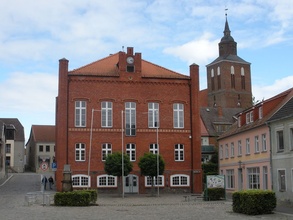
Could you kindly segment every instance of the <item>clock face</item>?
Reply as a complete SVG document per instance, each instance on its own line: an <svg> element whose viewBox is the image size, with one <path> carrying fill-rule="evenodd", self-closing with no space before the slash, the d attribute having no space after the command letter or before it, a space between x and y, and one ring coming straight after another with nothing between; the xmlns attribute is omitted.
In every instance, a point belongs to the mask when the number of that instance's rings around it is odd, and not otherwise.
<svg viewBox="0 0 293 220"><path fill-rule="evenodd" d="M132 57L127 57L127 63L129 64L133 64L134 62L134 58Z"/></svg>

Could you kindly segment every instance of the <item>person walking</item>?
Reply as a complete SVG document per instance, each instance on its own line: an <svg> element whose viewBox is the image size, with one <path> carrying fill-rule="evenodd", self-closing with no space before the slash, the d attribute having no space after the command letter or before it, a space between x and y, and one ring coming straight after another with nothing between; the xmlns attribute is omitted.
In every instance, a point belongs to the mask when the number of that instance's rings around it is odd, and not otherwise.
<svg viewBox="0 0 293 220"><path fill-rule="evenodd" d="M46 176L44 176L42 180L42 184L44 185L44 190L46 190L46 185L48 181Z"/></svg>
<svg viewBox="0 0 293 220"><path fill-rule="evenodd" d="M54 181L51 175L48 180L49 182L49 186L52 191L52 186L54 183Z"/></svg>

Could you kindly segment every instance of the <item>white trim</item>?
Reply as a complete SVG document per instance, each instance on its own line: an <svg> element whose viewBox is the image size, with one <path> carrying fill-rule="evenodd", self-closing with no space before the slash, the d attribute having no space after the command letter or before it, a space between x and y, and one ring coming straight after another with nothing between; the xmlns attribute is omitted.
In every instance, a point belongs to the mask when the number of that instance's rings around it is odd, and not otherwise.
<svg viewBox="0 0 293 220"><path fill-rule="evenodd" d="M73 182L73 178L77 178L78 176L79 180L79 185L73 185L73 184L71 185L75 188L82 187L91 187L90 185L91 181L91 177L87 175L79 174L75 174L77 175L72 175L72 180ZM81 182L81 178L83 177L88 178L88 185L82 185Z"/></svg>
<svg viewBox="0 0 293 220"><path fill-rule="evenodd" d="M102 174L104 175L101 175L97 176L97 187L104 188L113 187L117 187L117 177L112 175ZM106 185L100 185L100 178L103 178L106 177ZM109 178L114 178L114 185L109 185Z"/></svg>
<svg viewBox="0 0 293 220"><path fill-rule="evenodd" d="M171 187L186 186L190 186L190 176L185 174L173 174L175 175L171 175L170 178L170 185ZM186 177L187 179L187 183L186 185L182 185L181 181L181 177ZM173 182L173 178L176 178L174 177L179 177L179 183L178 185L174 185Z"/></svg>
<svg viewBox="0 0 293 220"><path fill-rule="evenodd" d="M164 175L159 175L159 179L163 180L160 182L162 183L158 185L161 187L164 187L165 186L164 182L165 184L164 179ZM148 182L148 178L150 178L150 176L145 176L145 187L151 187L150 183L149 185ZM156 175L154 178L154 186L159 186L157 185L155 179L156 181Z"/></svg>

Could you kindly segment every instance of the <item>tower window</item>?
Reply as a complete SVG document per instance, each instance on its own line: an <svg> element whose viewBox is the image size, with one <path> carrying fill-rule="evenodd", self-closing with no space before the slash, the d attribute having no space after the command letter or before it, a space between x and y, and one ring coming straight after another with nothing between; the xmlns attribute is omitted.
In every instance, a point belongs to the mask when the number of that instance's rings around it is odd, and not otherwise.
<svg viewBox="0 0 293 220"><path fill-rule="evenodd" d="M134 66L127 66L127 72L134 72Z"/></svg>

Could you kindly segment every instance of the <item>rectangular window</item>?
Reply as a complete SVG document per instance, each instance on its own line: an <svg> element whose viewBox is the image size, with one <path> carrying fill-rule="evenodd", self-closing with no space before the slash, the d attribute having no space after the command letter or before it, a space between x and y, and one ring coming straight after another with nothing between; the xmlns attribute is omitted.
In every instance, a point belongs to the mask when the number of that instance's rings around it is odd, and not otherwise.
<svg viewBox="0 0 293 220"><path fill-rule="evenodd" d="M253 113L253 112L252 110L249 114L249 119L251 124L254 120Z"/></svg>
<svg viewBox="0 0 293 220"><path fill-rule="evenodd" d="M249 113L246 113L246 124L249 124L250 120L249 121L250 118Z"/></svg>
<svg viewBox="0 0 293 220"><path fill-rule="evenodd" d="M280 130L276 132L277 136L277 147L278 151L284 151L284 143L283 134L283 130Z"/></svg>
<svg viewBox="0 0 293 220"><path fill-rule="evenodd" d="M263 115L263 107L261 105L259 108L259 119L262 119Z"/></svg>
<svg viewBox="0 0 293 220"><path fill-rule="evenodd" d="M234 153L235 155L234 150L234 142L232 142L231 145L231 157L234 157Z"/></svg>
<svg viewBox="0 0 293 220"><path fill-rule="evenodd" d="M268 189L268 170L267 166L263 166L263 189L266 190Z"/></svg>
<svg viewBox="0 0 293 220"><path fill-rule="evenodd" d="M77 143L75 146L75 160L78 161L85 161L85 144L81 143Z"/></svg>
<svg viewBox="0 0 293 220"><path fill-rule="evenodd" d="M249 155L250 153L250 140L248 137L246 140L246 155Z"/></svg>
<svg viewBox="0 0 293 220"><path fill-rule="evenodd" d="M126 152L130 159L130 161L135 161L136 159L136 148L135 144L131 143L129 144L127 144L126 147Z"/></svg>
<svg viewBox="0 0 293 220"><path fill-rule="evenodd" d="M235 183L234 170L232 169L230 170L226 170L226 180L227 188L229 189L233 189L235 187Z"/></svg>
<svg viewBox="0 0 293 220"><path fill-rule="evenodd" d="M155 128L159 127L159 104L157 103L148 103L148 127L151 128Z"/></svg>
<svg viewBox="0 0 293 220"><path fill-rule="evenodd" d="M247 169L248 175L248 188L251 189L260 189L260 174L259 167L255 167L257 168L249 168Z"/></svg>
<svg viewBox="0 0 293 220"><path fill-rule="evenodd" d="M157 144L150 144L150 152L154 154L157 154L158 153L158 149Z"/></svg>
<svg viewBox="0 0 293 220"><path fill-rule="evenodd" d="M238 143L238 156L242 156L242 149L241 140L239 140Z"/></svg>
<svg viewBox="0 0 293 220"><path fill-rule="evenodd" d="M175 161L184 161L184 145L182 144L176 144L175 147Z"/></svg>
<svg viewBox="0 0 293 220"><path fill-rule="evenodd" d="M136 103L134 102L126 102L125 105L125 118L126 132L126 136L135 136L136 134Z"/></svg>
<svg viewBox="0 0 293 220"><path fill-rule="evenodd" d="M225 158L229 158L229 151L228 144L225 144Z"/></svg>
<svg viewBox="0 0 293 220"><path fill-rule="evenodd" d="M11 153L11 144L6 144L6 153L9 154Z"/></svg>
<svg viewBox="0 0 293 220"><path fill-rule="evenodd" d="M184 128L184 105L182 104L176 103L174 104L173 105L173 120L174 128Z"/></svg>
<svg viewBox="0 0 293 220"><path fill-rule="evenodd" d="M39 145L39 152L43 152L44 150L44 149L43 145Z"/></svg>
<svg viewBox="0 0 293 220"><path fill-rule="evenodd" d="M46 152L50 152L50 146L48 145L46 145Z"/></svg>
<svg viewBox="0 0 293 220"><path fill-rule="evenodd" d="M290 128L289 134L290 136L290 141L289 139L290 145L290 150L293 150L293 128ZM293 183L293 182L292 181L292 183Z"/></svg>
<svg viewBox="0 0 293 220"><path fill-rule="evenodd" d="M266 134L262 134L262 151L267 151L266 137Z"/></svg>
<svg viewBox="0 0 293 220"><path fill-rule="evenodd" d="M112 145L109 143L105 143L103 144L102 145L102 161L105 161L107 156L108 155L112 153Z"/></svg>
<svg viewBox="0 0 293 220"><path fill-rule="evenodd" d="M278 170L278 187L279 191L283 192L286 191L286 174L285 170Z"/></svg>
<svg viewBox="0 0 293 220"><path fill-rule="evenodd" d="M86 101L76 101L75 104L75 126L78 127L85 127L86 125Z"/></svg>
<svg viewBox="0 0 293 220"><path fill-rule="evenodd" d="M255 136L255 153L259 153L259 137L257 136Z"/></svg>
<svg viewBox="0 0 293 220"><path fill-rule="evenodd" d="M103 101L102 103L101 101L101 126L104 127L112 127L113 116L112 115L113 110L112 109L112 102Z"/></svg>

